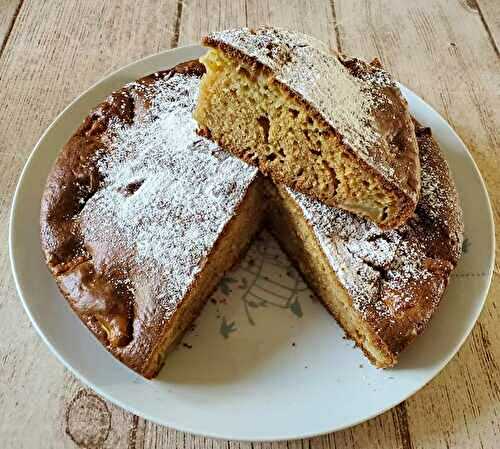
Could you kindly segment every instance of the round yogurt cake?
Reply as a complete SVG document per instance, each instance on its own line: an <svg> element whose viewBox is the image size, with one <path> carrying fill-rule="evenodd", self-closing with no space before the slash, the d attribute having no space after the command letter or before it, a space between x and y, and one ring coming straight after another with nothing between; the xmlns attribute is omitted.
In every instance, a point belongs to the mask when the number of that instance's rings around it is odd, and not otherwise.
<svg viewBox="0 0 500 449"><path fill-rule="evenodd" d="M377 367L387 367L396 364L398 354L425 328L442 298L451 273L460 256L463 227L456 190L448 168L429 129L415 124L422 171L422 191L415 213L398 229L382 230L372 222L267 180L253 168L197 134L193 115L204 67L194 60L125 85L90 113L62 150L48 178L41 206L41 241L48 266L66 300L85 325L114 356L140 374L151 379L158 373L166 356L198 314L225 272L238 261L257 230L267 225L331 313Z"/></svg>

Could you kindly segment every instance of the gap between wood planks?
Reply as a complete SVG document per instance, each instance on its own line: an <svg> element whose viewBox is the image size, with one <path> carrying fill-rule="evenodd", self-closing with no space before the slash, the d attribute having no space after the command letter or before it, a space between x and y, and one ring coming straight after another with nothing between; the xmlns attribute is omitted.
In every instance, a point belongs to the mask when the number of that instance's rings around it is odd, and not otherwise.
<svg viewBox="0 0 500 449"><path fill-rule="evenodd" d="M24 0L19 0L19 2L10 21L7 31L3 40L0 46L0 57L1 57L5 49L13 28L18 16L22 6L24 2Z"/></svg>
<svg viewBox="0 0 500 449"><path fill-rule="evenodd" d="M173 48L178 46L180 33L180 27L182 18L183 10L183 6L184 0L177 0L177 8L174 28L174 32L171 40L170 47Z"/></svg>
<svg viewBox="0 0 500 449"><path fill-rule="evenodd" d="M500 52L495 39L491 30L486 20L480 5L478 1L476 0L468 0L468 4L471 8L476 10L478 14L485 29L489 39L495 51L496 55L500 57Z"/></svg>
<svg viewBox="0 0 500 449"><path fill-rule="evenodd" d="M336 48L339 53L343 52L342 51L341 46L341 42L339 29L339 25L338 23L334 0L330 0L330 5L333 18L333 22L335 33Z"/></svg>

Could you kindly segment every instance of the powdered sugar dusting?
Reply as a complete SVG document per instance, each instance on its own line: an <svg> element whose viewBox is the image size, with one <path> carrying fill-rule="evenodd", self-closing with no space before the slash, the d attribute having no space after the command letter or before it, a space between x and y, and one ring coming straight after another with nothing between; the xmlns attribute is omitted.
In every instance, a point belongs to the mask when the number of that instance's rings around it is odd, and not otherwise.
<svg viewBox="0 0 500 449"><path fill-rule="evenodd" d="M445 208L450 208L460 210L458 203L458 198L454 189L447 188L446 183L450 182L445 175L448 173L448 167L446 161L436 158L435 154L428 148L433 145L430 129L421 128L421 135L419 140L421 151L422 165L428 167L421 175L422 189L419 207L423 208L428 216L434 221L438 221L445 225L449 217L440 213Z"/></svg>
<svg viewBox="0 0 500 449"><path fill-rule="evenodd" d="M417 279L424 280L430 275L423 263L426 256L418 242L405 240L400 230L382 231L374 224L345 211L325 205L303 194L286 189L302 210L303 214L313 227L317 238L338 278L352 297L354 306L362 313L376 305L381 316L389 316L390 309L383 303L380 292L384 283L398 291L402 291L406 283Z"/></svg>
<svg viewBox="0 0 500 449"><path fill-rule="evenodd" d="M355 59L348 59L331 52L326 45L312 37L304 34L277 28L268 28L264 27L253 30L242 28L213 33L209 38L229 46L255 59L272 71L275 78L301 97L323 116L326 121L339 132L343 139L361 158L374 167L388 179L395 182L405 175L401 169L396 174L394 166L414 162L416 150L413 137L410 157L394 158L392 144L393 137L405 127L408 134L412 134L409 116L403 99L394 81L387 72ZM395 113L401 118L398 122Z"/></svg>
<svg viewBox="0 0 500 449"><path fill-rule="evenodd" d="M98 167L103 179L101 188L88 200L79 216L84 240L97 268L115 266L126 267L138 300L146 304L160 301L168 315L174 312L179 301L185 294L203 265L210 250L235 211L257 173L243 162L224 153L214 144L196 135L196 125L191 116L198 94L199 78L191 75L175 74L165 77L158 77L153 84L133 83L127 86L129 94L135 99L135 120L131 125L116 119L109 126L107 147L98 157ZM143 107L144 101L150 103L148 108ZM94 251L104 247L108 251Z"/></svg>
<svg viewBox="0 0 500 449"><path fill-rule="evenodd" d="M461 254L464 228L462 211L454 182L449 173L448 163L434 150L435 145L430 128L417 127L417 133L421 154L422 166L427 168L421 175L422 184L421 197L417 209L417 214L423 217L435 227L443 229L448 238L456 243L452 248L454 259L458 260Z"/></svg>

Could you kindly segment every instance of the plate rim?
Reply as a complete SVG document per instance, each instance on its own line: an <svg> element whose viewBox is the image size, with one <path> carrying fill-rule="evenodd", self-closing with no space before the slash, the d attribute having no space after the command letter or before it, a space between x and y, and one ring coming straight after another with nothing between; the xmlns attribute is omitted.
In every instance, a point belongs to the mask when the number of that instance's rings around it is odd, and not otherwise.
<svg viewBox="0 0 500 449"><path fill-rule="evenodd" d="M485 213L489 227L492 231L490 235L491 251L488 262L489 266L486 278L486 288L480 304L462 336L451 351L440 361L436 370L428 380L409 392L401 399L380 409L376 412L362 417L346 425L336 426L332 424L331 428L313 432L299 432L294 435L273 436L255 438L250 435L232 435L230 431L225 434L192 428L188 423L183 424L171 422L167 423L158 418L126 404L118 397L103 390L82 374L67 361L58 351L49 340L33 316L26 300L19 280L15 252L13 246L15 230L14 225L19 193L37 150L56 123L77 103L86 95L101 84L127 69L151 59L180 51L194 51L204 48L196 44L191 44L157 52L131 62L112 71L98 80L73 99L68 105L61 110L41 135L29 155L20 173L12 199L9 218L8 244L10 265L17 294L30 321L38 334L58 361L67 369L83 384L107 400L127 411L157 424L170 427L182 432L186 432L207 437L233 441L259 442L268 441L282 441L300 439L323 435L349 428L369 420L393 408L412 396L430 382L446 367L466 341L476 324L487 300L491 285L494 268L496 240L494 218L489 194L485 182L477 165L468 148L457 133L444 117L422 98L412 90L398 82L404 93L414 97L421 102L443 123L447 130L461 143L478 179L486 200L487 206Z"/></svg>

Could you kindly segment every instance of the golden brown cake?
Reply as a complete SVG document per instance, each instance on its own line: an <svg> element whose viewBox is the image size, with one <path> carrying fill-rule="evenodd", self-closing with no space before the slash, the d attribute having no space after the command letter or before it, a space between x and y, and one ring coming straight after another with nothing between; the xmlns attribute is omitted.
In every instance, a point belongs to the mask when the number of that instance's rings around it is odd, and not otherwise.
<svg viewBox="0 0 500 449"><path fill-rule="evenodd" d="M404 223L413 213L417 203L420 187L420 171L417 142L406 102L392 77L377 64L370 64L331 52L324 44L309 36L281 29L264 27L256 29L241 28L213 33L203 39L203 44L210 49L201 59L207 70L202 80L199 99L195 112L200 134L210 138L227 150L271 176L274 181L318 199L328 205L339 207L371 220L383 229L394 228Z"/></svg>
<svg viewBox="0 0 500 449"><path fill-rule="evenodd" d="M397 362L397 355L425 328L443 296L450 274L460 257L463 234L462 212L458 202L457 192L446 162L443 158L429 128L416 127L422 168L422 185L421 198L415 213L408 222L396 230L382 231L372 223L340 209L327 206L319 201L285 187L268 186L271 190L273 207L269 208L270 228L288 255L297 265L308 283L346 332L377 367L391 367Z"/></svg>
<svg viewBox="0 0 500 449"><path fill-rule="evenodd" d="M203 66L197 62L191 62L141 79L114 93L90 114L62 150L48 178L41 209L41 240L47 263L61 291L78 316L112 354L141 375L150 378L157 374L167 352L197 315L223 275L238 259L261 224L264 204L256 169L229 155L212 143L196 134L196 125L192 116Z"/></svg>
<svg viewBox="0 0 500 449"><path fill-rule="evenodd" d="M41 240L47 263L64 297L83 322L113 355L144 377L155 377L167 354L199 312L223 275L239 258L257 230L266 223L328 309L377 367L394 366L399 352L425 327L443 295L451 271L459 259L463 228L456 191L447 166L428 129L416 126L422 167L422 195L414 215L399 229L383 231L372 222L282 186L277 187L257 174L257 169L228 154L215 144L196 134L196 124L191 116L198 95L203 66L193 61L131 83L114 93L88 116L61 152L48 179L41 207Z"/></svg>

